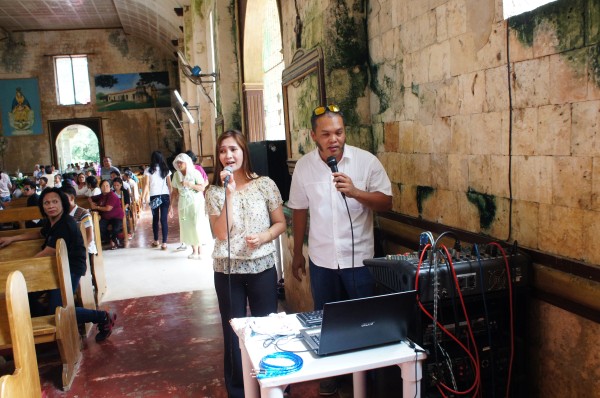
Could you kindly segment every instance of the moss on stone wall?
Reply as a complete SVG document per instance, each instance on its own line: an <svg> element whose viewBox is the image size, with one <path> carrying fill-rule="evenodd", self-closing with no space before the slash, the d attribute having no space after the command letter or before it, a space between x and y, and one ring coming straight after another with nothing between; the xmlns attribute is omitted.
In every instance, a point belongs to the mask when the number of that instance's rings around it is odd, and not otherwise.
<svg viewBox="0 0 600 398"><path fill-rule="evenodd" d="M241 111L240 104L239 100L236 100L232 108L232 112L230 116L231 117L231 121L225 126L225 130L234 129L241 130L242 128L242 124Z"/></svg>
<svg viewBox="0 0 600 398"><path fill-rule="evenodd" d="M350 142L358 143L369 143L365 149L372 151L372 136L365 141L365 137L352 137L352 134L365 134L365 129L359 128L363 123L357 110L357 104L358 98L364 97L369 80L368 49L366 23L366 14L364 2L357 0L331 0L325 20L333 22L328 25L324 39L326 44L324 49L325 57L326 81L326 91L329 102L335 101L343 111L347 126L354 126L358 128L348 130ZM367 134L371 134L370 129Z"/></svg>
<svg viewBox="0 0 600 398"><path fill-rule="evenodd" d="M192 4L193 8L193 9L198 17L201 19L199 20L204 20L205 18L203 12L204 0L194 0Z"/></svg>
<svg viewBox="0 0 600 398"><path fill-rule="evenodd" d="M423 204L425 200L431 196L435 192L434 188L427 186L417 186L416 193L416 198L418 213L421 216L423 212Z"/></svg>
<svg viewBox="0 0 600 398"><path fill-rule="evenodd" d="M590 72L596 84L600 88L600 71L598 57L598 43L600 39L600 0L559 0L529 12L509 18L509 28L516 32L516 36L520 42L529 47L533 47L536 29L542 25L554 27L558 42L557 53L563 53L586 46L590 46L589 58L591 68ZM578 70L585 68L588 58L584 57L567 57L564 58Z"/></svg>
<svg viewBox="0 0 600 398"><path fill-rule="evenodd" d="M119 30L115 30L109 34L108 40L110 44L117 48L123 57L127 57L129 54L129 48L127 39L123 32Z"/></svg>
<svg viewBox="0 0 600 398"><path fill-rule="evenodd" d="M2 67L5 72L21 73L23 68L23 61L28 52L28 50L22 34L14 34L10 33L3 42L1 60Z"/></svg>
<svg viewBox="0 0 600 398"><path fill-rule="evenodd" d="M372 91L379 99L379 108L378 113L382 113L386 111L389 107L390 96L388 90L384 89L383 85L379 83L380 64L375 64L370 59L370 70L371 76L370 83L370 87ZM386 79L390 79L386 76L384 76L384 82L386 82L385 78Z"/></svg>
<svg viewBox="0 0 600 398"><path fill-rule="evenodd" d="M468 201L474 204L477 208L479 213L480 223L480 227L486 230L490 228L494 220L496 213L496 209L495 196L482 193L476 191L469 188L466 194Z"/></svg>

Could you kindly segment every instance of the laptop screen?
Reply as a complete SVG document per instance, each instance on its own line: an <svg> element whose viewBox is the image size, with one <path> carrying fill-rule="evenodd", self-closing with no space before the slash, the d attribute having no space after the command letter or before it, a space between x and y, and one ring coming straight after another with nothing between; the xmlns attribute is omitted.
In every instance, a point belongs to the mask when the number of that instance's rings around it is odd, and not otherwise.
<svg viewBox="0 0 600 398"><path fill-rule="evenodd" d="M315 349L316 355L326 355L385 344L398 342L406 338L409 322L414 318L416 307L416 291L409 291L329 303L323 307L323 319L320 331L318 350L313 345L315 340L310 336L319 331L314 328L302 330L306 344Z"/></svg>

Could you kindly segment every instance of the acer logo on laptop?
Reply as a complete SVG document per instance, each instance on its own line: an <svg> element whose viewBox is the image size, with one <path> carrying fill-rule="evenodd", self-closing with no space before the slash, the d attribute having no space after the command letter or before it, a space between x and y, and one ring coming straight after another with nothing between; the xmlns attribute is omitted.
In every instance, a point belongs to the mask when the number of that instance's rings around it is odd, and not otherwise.
<svg viewBox="0 0 600 398"><path fill-rule="evenodd" d="M375 322L369 322L367 323L363 323L362 322L361 327L366 327L373 326Z"/></svg>

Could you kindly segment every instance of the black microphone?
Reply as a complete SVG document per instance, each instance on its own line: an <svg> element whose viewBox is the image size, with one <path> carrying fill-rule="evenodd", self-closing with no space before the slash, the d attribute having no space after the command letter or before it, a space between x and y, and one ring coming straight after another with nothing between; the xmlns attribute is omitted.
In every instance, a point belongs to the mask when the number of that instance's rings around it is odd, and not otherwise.
<svg viewBox="0 0 600 398"><path fill-rule="evenodd" d="M328 166L329 166L332 172L333 173L338 172L337 161L335 157L333 156L331 156L327 158L326 162ZM342 191L341 194L342 195L344 199L345 197L345 195Z"/></svg>
<svg viewBox="0 0 600 398"><path fill-rule="evenodd" d="M331 156L327 158L326 162L327 164L330 168L332 172L333 173L338 172L337 163L337 161L335 157L333 156Z"/></svg>
<svg viewBox="0 0 600 398"><path fill-rule="evenodd" d="M227 186L230 180L231 175L227 175L224 181L224 188L227 188ZM224 170L229 172L230 173L234 172L231 166L226 166L224 169Z"/></svg>

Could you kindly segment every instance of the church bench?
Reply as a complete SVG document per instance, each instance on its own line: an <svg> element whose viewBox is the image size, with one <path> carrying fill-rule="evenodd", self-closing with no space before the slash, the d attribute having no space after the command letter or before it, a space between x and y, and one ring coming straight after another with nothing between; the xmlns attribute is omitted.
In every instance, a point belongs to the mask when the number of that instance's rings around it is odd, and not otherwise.
<svg viewBox="0 0 600 398"><path fill-rule="evenodd" d="M13 271L7 277L5 293L0 295L0 325L8 326L13 355L15 370L13 374L0 377L0 398L18 397L23 398L41 398L41 387L30 313L26 282L21 271Z"/></svg>
<svg viewBox="0 0 600 398"><path fill-rule="evenodd" d="M9 202L5 202L2 204L6 207L5 208L26 207L27 203L28 197L22 196L18 198L14 198Z"/></svg>
<svg viewBox="0 0 600 398"><path fill-rule="evenodd" d="M40 231L42 227L37 227L35 228L16 229L2 230L0 232L0 237L2 237L13 236L22 234L26 232L34 231L35 230Z"/></svg>
<svg viewBox="0 0 600 398"><path fill-rule="evenodd" d="M27 282L27 292L33 292L60 289L62 298L63 306L57 308L54 315L32 317L32 321L34 340L36 344L56 341L58 346L62 363L62 381L64 390L68 391L71 386L79 364L81 360L81 342L76 321L74 297L73 297L67 250L64 240L59 239L55 256L33 258L33 257L0 261L0 288L3 289L11 272L20 271ZM0 322L0 349L10 348L12 344L10 329L7 323ZM7 250L23 242L16 242L1 250L3 255Z"/></svg>
<svg viewBox="0 0 600 398"><path fill-rule="evenodd" d="M0 211L0 224L11 223L19 222L19 228L25 228L25 222L27 221L39 219L43 218L40 211L39 207L35 206L29 207L20 207L8 208Z"/></svg>

